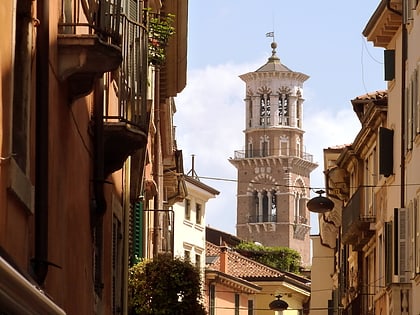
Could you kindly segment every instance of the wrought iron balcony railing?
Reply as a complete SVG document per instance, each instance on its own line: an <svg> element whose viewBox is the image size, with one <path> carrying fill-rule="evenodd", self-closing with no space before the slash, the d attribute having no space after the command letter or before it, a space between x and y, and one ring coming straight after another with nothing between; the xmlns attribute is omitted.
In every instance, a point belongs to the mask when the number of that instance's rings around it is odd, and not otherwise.
<svg viewBox="0 0 420 315"><path fill-rule="evenodd" d="M125 15L121 15L121 41L122 61L117 74L118 88L117 86L118 109L110 108L111 102L105 103L104 118L106 123L117 123L121 122L126 124L130 127L136 127L147 133L149 115L147 109L147 103L148 61L147 57L148 51L148 34L145 26L129 19Z"/></svg>
<svg viewBox="0 0 420 315"><path fill-rule="evenodd" d="M353 245L355 249L361 248L370 238L373 235L374 231L370 230L370 224L374 222L376 217L373 206L369 212L366 197L366 189L371 189L371 187L359 187L357 191L353 195L343 209L342 220L342 240L344 244L349 244Z"/></svg>
<svg viewBox="0 0 420 315"><path fill-rule="evenodd" d="M251 150L238 150L234 151L234 159L258 158L265 157L275 157L288 156L297 157L301 158L306 161L313 162L313 155L310 154L303 151L291 150L281 150L277 149L269 150L260 150L255 149Z"/></svg>
<svg viewBox="0 0 420 315"><path fill-rule="evenodd" d="M268 215L261 215L253 216L249 216L248 223L264 223L273 222L277 222L277 216L275 215L270 215L266 214Z"/></svg>
<svg viewBox="0 0 420 315"><path fill-rule="evenodd" d="M59 55L58 70L59 77L62 82L67 82L69 95L69 99L77 99L90 93L93 89L94 84L104 73L116 70L119 66L122 60L120 45L121 43L121 34L120 30L121 22L121 0L103 0L98 3L97 1L77 0L62 0L61 5L61 14L58 29L58 51Z"/></svg>
<svg viewBox="0 0 420 315"><path fill-rule="evenodd" d="M62 0L61 15L59 25L59 34L76 34L80 35L85 34L95 34L100 36L101 40L118 45L119 45L121 9L121 0L101 0L100 3L97 1L75 0Z"/></svg>

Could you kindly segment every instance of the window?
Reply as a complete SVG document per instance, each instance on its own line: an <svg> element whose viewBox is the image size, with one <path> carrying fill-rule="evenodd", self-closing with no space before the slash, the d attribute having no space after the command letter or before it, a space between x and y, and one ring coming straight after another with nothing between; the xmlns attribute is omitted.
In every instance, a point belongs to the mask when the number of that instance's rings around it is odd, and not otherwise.
<svg viewBox="0 0 420 315"><path fill-rule="evenodd" d="M269 138L267 137L261 137L260 142L260 155L261 157L265 157L269 155Z"/></svg>
<svg viewBox="0 0 420 315"><path fill-rule="evenodd" d="M31 97L30 93L31 87L32 62L31 58L33 42L33 25L28 19L32 16L31 11L32 1L19 0L17 3L15 40L14 81L13 108L12 147L12 151L17 164L24 173L27 173L27 167L29 151L29 137L30 105Z"/></svg>
<svg viewBox="0 0 420 315"><path fill-rule="evenodd" d="M252 158L254 156L253 151L253 145L250 141L250 143L248 143L248 151L246 155L247 158Z"/></svg>
<svg viewBox="0 0 420 315"><path fill-rule="evenodd" d="M202 222L202 205L200 204L196 204L196 224L201 224Z"/></svg>
<svg viewBox="0 0 420 315"><path fill-rule="evenodd" d="M296 140L296 156L298 157L302 157L301 150L301 145L300 140L298 137Z"/></svg>
<svg viewBox="0 0 420 315"><path fill-rule="evenodd" d="M211 284L209 286L209 315L215 315L215 285Z"/></svg>
<svg viewBox="0 0 420 315"><path fill-rule="evenodd" d="M287 156L288 154L288 152L289 142L287 137L282 137L280 140L280 152L279 152L281 156Z"/></svg>
<svg viewBox="0 0 420 315"><path fill-rule="evenodd" d="M247 99L248 116L248 123L249 121L248 127L251 127L252 125L253 112L252 107L252 103L251 99Z"/></svg>
<svg viewBox="0 0 420 315"><path fill-rule="evenodd" d="M267 95L261 95L260 98L260 125L262 126L269 125L270 123L270 117L271 113L270 104L270 96L269 94Z"/></svg>
<svg viewBox="0 0 420 315"><path fill-rule="evenodd" d="M233 314L238 315L239 315L240 299L240 297L238 293L235 293L235 313Z"/></svg>
<svg viewBox="0 0 420 315"><path fill-rule="evenodd" d="M184 250L184 260L186 261L190 261L191 259L190 255L190 251L188 250Z"/></svg>
<svg viewBox="0 0 420 315"><path fill-rule="evenodd" d="M262 222L268 222L268 206L269 200L268 196L267 191L263 191L261 195L262 201Z"/></svg>
<svg viewBox="0 0 420 315"><path fill-rule="evenodd" d="M185 199L185 205L184 203L185 211L185 218L186 220L190 220L191 216L191 201L189 199Z"/></svg>
<svg viewBox="0 0 420 315"><path fill-rule="evenodd" d="M248 300L248 315L254 315L254 305L253 300Z"/></svg>
<svg viewBox="0 0 420 315"><path fill-rule="evenodd" d="M301 109L302 103L300 98L299 98L296 105L296 112L297 126L298 128L302 128L302 122L301 113Z"/></svg>
<svg viewBox="0 0 420 315"><path fill-rule="evenodd" d="M271 192L271 213L270 213L272 220L272 222L276 222L277 208L277 200L276 191L274 190L272 191Z"/></svg>
<svg viewBox="0 0 420 315"><path fill-rule="evenodd" d="M201 267L201 255L197 254L195 256L195 265L197 269L200 269Z"/></svg>
<svg viewBox="0 0 420 315"><path fill-rule="evenodd" d="M289 98L288 94L280 94L279 96L278 105L279 125L289 125Z"/></svg>

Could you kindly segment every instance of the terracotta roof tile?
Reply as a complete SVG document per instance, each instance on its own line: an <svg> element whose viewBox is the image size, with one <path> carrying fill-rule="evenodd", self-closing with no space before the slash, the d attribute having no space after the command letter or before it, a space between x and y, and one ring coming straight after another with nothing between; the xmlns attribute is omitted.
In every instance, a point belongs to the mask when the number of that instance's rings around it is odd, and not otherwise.
<svg viewBox="0 0 420 315"><path fill-rule="evenodd" d="M227 269L225 273L236 277L243 278L256 277L260 278L269 277L280 277L284 275L283 273L273 268L272 268L248 258L228 248L227 255ZM216 270L220 270L220 254L221 250L220 247L213 244L209 242L206 242L206 255L208 256L217 257L212 264L207 265L207 268Z"/></svg>

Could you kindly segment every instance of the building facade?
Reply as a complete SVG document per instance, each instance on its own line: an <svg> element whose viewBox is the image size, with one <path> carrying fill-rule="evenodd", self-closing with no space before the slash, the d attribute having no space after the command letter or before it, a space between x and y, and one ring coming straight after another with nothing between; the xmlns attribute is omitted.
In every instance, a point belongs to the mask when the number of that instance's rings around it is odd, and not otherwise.
<svg viewBox="0 0 420 315"><path fill-rule="evenodd" d="M207 256L205 274L205 291L206 305L209 315L236 314L244 315L253 314L265 315L280 314L289 315L308 314L308 305L310 297L310 279L294 274L282 272L257 262L242 255L226 245L219 246L207 241L206 248ZM269 306L273 301L281 298L286 304L283 311L275 310Z"/></svg>
<svg viewBox="0 0 420 315"><path fill-rule="evenodd" d="M247 241L259 242L266 246L284 246L297 250L301 255L303 265L310 265L310 241L309 237L310 223L310 217L306 204L309 199L310 173L318 166L313 161L313 157L304 151L303 106L303 83L309 78L305 74L293 71L280 62L276 54L277 43L272 42L272 56L268 59L267 63L255 71L244 74L239 77L246 83L245 109L246 114L245 129L245 149L241 151L235 151L234 158L229 160L237 169L238 178L237 191L237 219L236 228L238 237Z"/></svg>
<svg viewBox="0 0 420 315"><path fill-rule="evenodd" d="M172 98L184 88L186 80L186 47L187 1L148 1L114 0L88 1L75 0L53 1L5 0L0 3L0 11L5 25L1 31L3 42L0 49L0 117L0 309L2 314L127 314L127 275L131 260L139 254L146 256L163 250L162 234L159 223L167 227L163 212L145 210L164 210L165 191L171 193L170 203L182 197L177 172L168 174L168 170L180 170L182 157L174 145L174 134L171 122L174 106ZM174 13L176 32L167 44L165 64L156 64L150 53L150 20L156 14L164 15ZM136 214L142 218L140 230L134 224ZM148 205L138 206L147 191ZM154 232L149 239L148 228Z"/></svg>
<svg viewBox="0 0 420 315"><path fill-rule="evenodd" d="M173 207L175 214L175 233L174 252L175 256L189 260L193 264L202 272L204 281L204 269L206 257L206 228L205 224L206 208L206 204L208 200L217 196L219 192L213 188L199 181L197 177L185 175L185 180L187 191L186 197L183 201L176 203Z"/></svg>
<svg viewBox="0 0 420 315"><path fill-rule="evenodd" d="M380 1L362 34L376 46L384 48L384 73L388 88L386 93L375 92L352 101L354 110L363 124L353 144L334 152L330 149L325 150L324 159L330 160L325 167L328 196L336 202L334 210L323 215L319 225L335 225L325 230L324 236L320 227L321 237L332 243L334 230L337 242L334 281L332 293L335 314L418 314L420 310L418 298L420 291L420 241L418 161L419 149L419 63L420 51L417 44L420 37L420 7L418 1Z"/></svg>

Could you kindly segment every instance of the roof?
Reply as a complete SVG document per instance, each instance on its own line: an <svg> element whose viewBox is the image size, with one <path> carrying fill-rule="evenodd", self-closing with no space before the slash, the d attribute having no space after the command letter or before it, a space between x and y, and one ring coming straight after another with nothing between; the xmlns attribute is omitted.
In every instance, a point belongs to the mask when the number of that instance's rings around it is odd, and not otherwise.
<svg viewBox="0 0 420 315"><path fill-rule="evenodd" d="M262 278L283 277L284 273L248 258L232 250L228 249L226 253L227 255L227 264L225 273L236 277L243 278L251 278L255 277ZM220 261L220 254L221 250L220 247L209 242L206 242L206 253L207 257L214 257L213 263L206 266L208 269L221 270Z"/></svg>
<svg viewBox="0 0 420 315"><path fill-rule="evenodd" d="M385 90L381 90L379 91L371 92L357 97L351 101L353 107L353 111L355 112L358 117L359 121L363 124L366 118L371 116L370 112L371 112L373 107L387 106L388 100L388 92Z"/></svg>
<svg viewBox="0 0 420 315"><path fill-rule="evenodd" d="M240 244L242 240L236 236L226 232L221 231L209 226L206 226L206 241L207 241L215 245L225 245L230 247L234 247Z"/></svg>
<svg viewBox="0 0 420 315"><path fill-rule="evenodd" d="M256 72L294 72L286 66L281 63L279 57L277 57L276 53L277 43L273 41L271 45L272 49L272 56L268 59L267 63L262 66L258 69L257 68Z"/></svg>
<svg viewBox="0 0 420 315"><path fill-rule="evenodd" d="M283 272L246 257L231 249L224 246L218 246L209 242L206 242L206 274L213 272L255 283L256 282L271 282L275 281L280 282L287 286L291 286L309 294L311 281L309 278L288 272ZM226 255L227 261L224 272L222 272L223 269L221 265L221 254L223 251Z"/></svg>

